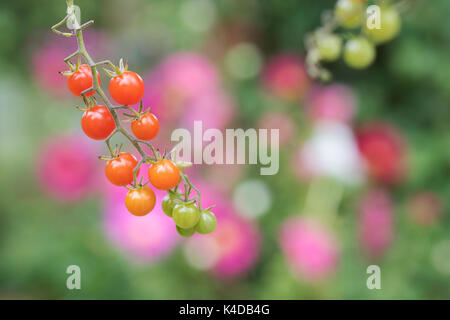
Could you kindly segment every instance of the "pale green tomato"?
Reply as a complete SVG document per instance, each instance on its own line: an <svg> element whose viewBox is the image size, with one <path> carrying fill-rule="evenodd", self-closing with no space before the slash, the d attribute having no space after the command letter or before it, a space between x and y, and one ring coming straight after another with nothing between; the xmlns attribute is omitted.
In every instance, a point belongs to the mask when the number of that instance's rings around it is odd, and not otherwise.
<svg viewBox="0 0 450 320"><path fill-rule="evenodd" d="M184 229L192 228L198 223L200 216L200 212L197 206L193 204L179 203L174 206L172 213L173 218L176 225Z"/></svg>
<svg viewBox="0 0 450 320"><path fill-rule="evenodd" d="M170 196L171 195L166 195L163 200L161 205L164 213L169 217L172 217L172 213L174 206L178 203L176 199L175 198Z"/></svg>
<svg viewBox="0 0 450 320"><path fill-rule="evenodd" d="M340 25L346 28L355 28L361 25L364 18L364 12L365 6L363 1L357 0L338 0L335 7L335 16L338 21Z"/></svg>
<svg viewBox="0 0 450 320"><path fill-rule="evenodd" d="M215 216L212 212L208 211L203 211L200 216L200 218L195 228L196 231L201 234L208 234L214 231L216 227L217 223L216 217Z"/></svg>
<svg viewBox="0 0 450 320"><path fill-rule="evenodd" d="M188 238L194 235L195 233L195 228L184 229L179 227L180 226L176 226L176 229L178 233L180 236Z"/></svg>
<svg viewBox="0 0 450 320"><path fill-rule="evenodd" d="M375 59L376 55L376 51L374 45L370 41L363 37L359 36L347 41L344 51L344 59L348 66L357 69L362 69L366 68L372 64Z"/></svg>
<svg viewBox="0 0 450 320"><path fill-rule="evenodd" d="M324 61L334 61L338 59L341 53L342 45L342 38L337 35L333 34L320 34L316 36L316 41L318 52L319 50L320 59Z"/></svg>
<svg viewBox="0 0 450 320"><path fill-rule="evenodd" d="M369 28L366 23L364 26L364 30L367 35L375 44L379 44L384 43L390 41L396 37L400 31L401 27L401 18L399 14L395 8L389 7L381 8L380 13L380 29L374 28Z"/></svg>

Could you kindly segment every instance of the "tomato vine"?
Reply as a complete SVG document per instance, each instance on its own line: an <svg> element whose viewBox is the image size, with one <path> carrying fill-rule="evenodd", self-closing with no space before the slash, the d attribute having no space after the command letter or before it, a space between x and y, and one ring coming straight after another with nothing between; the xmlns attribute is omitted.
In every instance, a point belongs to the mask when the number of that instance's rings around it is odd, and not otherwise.
<svg viewBox="0 0 450 320"><path fill-rule="evenodd" d="M145 215L153 209L155 200L154 192L146 185L150 182L156 189L167 190L171 205L164 204L164 212L170 216L173 209L177 212L175 222L182 221L183 226L177 225L177 230L181 236L191 236L195 233L197 224L201 234L213 232L216 225L216 217L210 212L211 208L203 210L201 204L201 193L192 183L189 178L184 172L184 168L192 165L192 163L177 161L173 155L173 150L166 154L161 155L151 142L134 137L125 128L120 120L117 111L124 109L132 113L123 115L132 118L133 122L142 124L141 120L149 114L148 110L143 112L142 96L144 89L144 84L140 76L133 72L129 71L120 58L119 66L115 66L110 60L94 61L87 51L83 37L83 30L95 23L92 19L82 24L77 20L76 7L73 0L66 0L67 8L67 14L61 21L51 27L52 31L62 36L69 37L75 36L78 44L77 50L64 59L65 64L69 67L69 71L62 72L63 75L68 76L83 72L80 76L83 82L73 84L69 86L72 92L83 99L86 109L78 108L84 112L102 111L108 109L115 126L111 131L111 125L107 125L107 135L97 134L87 135L95 139L104 140L111 156L99 156L100 159L108 161L106 173L109 180L114 184L118 181L130 182L132 174L132 183L126 184L120 184L129 190L125 200L127 209L133 214L140 216ZM125 154L121 152L121 147L112 148L111 139L118 133L122 134L138 152L142 158L137 163L130 161L117 165L111 161L120 163ZM124 102L140 102L139 111L135 110L128 105L114 105L108 98L100 84L99 66L109 66L113 71L104 69L108 76L112 77L109 89L114 99ZM136 178L143 163L151 164L149 171L149 182L143 184L142 180L138 183ZM145 121L152 126L144 136L151 139L156 135L159 128L156 117L152 113L151 121ZM69 22L73 28L68 28L70 32L63 32L57 29ZM140 145L145 145L150 148L152 155L147 154ZM104 106L97 106L95 94L100 98ZM94 126L93 130L98 130L98 123L92 122L85 126ZM181 181L184 185L184 192L179 192L178 188ZM138 92L130 92L130 86L134 86ZM190 195L192 191L196 192L195 198L191 199ZM80 92L76 91L81 87L87 87ZM79 59L77 63L72 63L75 58ZM86 65L81 65L81 60L85 61ZM87 74L86 64L91 74ZM160 170L154 170L156 166Z"/></svg>

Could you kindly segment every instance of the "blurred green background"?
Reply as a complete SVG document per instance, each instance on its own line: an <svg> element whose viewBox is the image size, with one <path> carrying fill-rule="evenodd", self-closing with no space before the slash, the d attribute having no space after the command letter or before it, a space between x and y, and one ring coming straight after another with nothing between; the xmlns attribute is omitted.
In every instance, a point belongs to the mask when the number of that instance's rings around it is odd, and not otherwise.
<svg viewBox="0 0 450 320"><path fill-rule="evenodd" d="M87 48L96 60L125 58L132 69L145 77L147 89L145 100L167 128L188 126L191 119L200 119L217 128L281 128L280 172L273 176L259 176L259 166L202 166L193 172L207 198L217 205L219 225L216 234L185 240L176 235L172 222L158 209L146 220L131 219L121 204L123 194L105 183L101 161L96 159L104 150L103 143L88 141L79 125L81 114L74 107L81 104L68 90L58 71L63 71L62 59L76 49L75 39L53 35L49 28L65 16L65 0L0 1L0 144L0 299L52 299L450 299L450 221L448 213L450 161L450 1L412 1L402 16L402 32L391 43L378 47L376 63L364 72L350 69L341 61L327 66L334 74L334 82L325 86L305 76L303 60L306 54L302 38L320 25L320 13L333 8L335 1L280 0L186 0L74 1L81 9L82 20L95 19L95 25L86 32ZM319 108L351 108L354 113L332 129L354 142L365 132L367 140L358 140L358 147L373 138L372 153L355 156L363 167L378 166L381 179L367 169L358 183L345 182L356 168L331 170L344 179L325 180L296 173L303 165L295 156L320 127L313 113ZM77 264L81 269L81 290L66 289L66 267ZM366 268L373 263L381 267L381 290L368 290ZM340 152L355 152L329 137ZM344 193L334 204L329 188ZM306 219L321 221L311 227ZM160 135L168 140L170 129ZM324 211L320 203L330 204Z"/></svg>

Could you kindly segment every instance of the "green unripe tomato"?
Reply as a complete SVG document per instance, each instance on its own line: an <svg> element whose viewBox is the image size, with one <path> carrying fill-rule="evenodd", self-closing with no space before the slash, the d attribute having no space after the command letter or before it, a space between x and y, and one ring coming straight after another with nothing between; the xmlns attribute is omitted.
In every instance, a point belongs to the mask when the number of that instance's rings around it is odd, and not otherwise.
<svg viewBox="0 0 450 320"><path fill-rule="evenodd" d="M180 226L176 226L176 229L178 233L180 236L188 238L193 236L195 233L195 228L184 229L179 227Z"/></svg>
<svg viewBox="0 0 450 320"><path fill-rule="evenodd" d="M172 214L175 224L181 228L186 229L192 228L198 223L200 216L200 212L197 206L193 205L195 204L177 203L173 209Z"/></svg>
<svg viewBox="0 0 450 320"><path fill-rule="evenodd" d="M370 41L363 37L359 36L347 41L344 51L344 59L348 66L357 69L362 69L366 68L373 63L374 59L375 61L376 51L374 45Z"/></svg>
<svg viewBox="0 0 450 320"><path fill-rule="evenodd" d="M174 206L179 202L175 198L170 196L171 195L166 195L163 200L161 206L163 211L168 217L172 217L173 210Z"/></svg>
<svg viewBox="0 0 450 320"><path fill-rule="evenodd" d="M354 28L360 26L364 18L364 12L365 6L363 1L357 0L339 0L336 4L334 12L335 12L335 16L340 25L346 28Z"/></svg>
<svg viewBox="0 0 450 320"><path fill-rule="evenodd" d="M324 61L334 61L338 59L341 53L342 45L342 38L337 35L333 34L318 34L316 38L316 42L318 51L319 51L320 59Z"/></svg>
<svg viewBox="0 0 450 320"><path fill-rule="evenodd" d="M208 211L203 211L200 216L200 218L195 228L196 231L201 234L208 234L214 231L216 227L217 223L216 217L215 216L212 212Z"/></svg>
<svg viewBox="0 0 450 320"><path fill-rule="evenodd" d="M385 8L381 8L380 13L380 29L375 28L369 29L367 22L364 26L364 30L367 35L375 44L379 44L384 43L390 41L395 38L398 34L401 28L401 18L399 14L395 8L391 7L387 7Z"/></svg>

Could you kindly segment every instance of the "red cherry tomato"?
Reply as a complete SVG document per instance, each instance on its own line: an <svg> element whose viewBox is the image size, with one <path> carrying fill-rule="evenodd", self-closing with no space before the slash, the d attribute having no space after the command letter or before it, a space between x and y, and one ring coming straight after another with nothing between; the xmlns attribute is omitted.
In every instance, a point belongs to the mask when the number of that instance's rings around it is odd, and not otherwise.
<svg viewBox="0 0 450 320"><path fill-rule="evenodd" d="M85 90L90 88L93 84L93 80L91 71L88 65L80 65L77 71L70 75L68 79L68 86L71 92L76 96L81 97L81 93ZM92 96L95 92L93 89L85 94L85 96ZM98 73L97 74L98 80L100 85L100 77Z"/></svg>
<svg viewBox="0 0 450 320"><path fill-rule="evenodd" d="M155 194L153 190L147 186L146 186L136 190L130 190L127 194L125 198L125 205L129 212L136 216L143 216L147 214L152 211L155 205L156 199Z"/></svg>
<svg viewBox="0 0 450 320"><path fill-rule="evenodd" d="M109 161L105 167L105 174L107 178L112 184L117 185L124 185L131 184L134 178L133 173L134 169L138 163L137 159L131 154L126 152L121 152L118 157L113 159ZM139 175L139 169L136 174Z"/></svg>
<svg viewBox="0 0 450 320"><path fill-rule="evenodd" d="M149 168L148 175L150 183L156 188L162 190L168 190L173 188L179 183L180 179L180 173L178 167L172 161L167 159L164 159L154 164Z"/></svg>
<svg viewBox="0 0 450 320"><path fill-rule="evenodd" d="M114 130L116 128L114 120L111 114L106 106L94 106L84 112L81 121L81 125L84 132L87 136L95 140L102 140L107 138Z"/></svg>
<svg viewBox="0 0 450 320"><path fill-rule="evenodd" d="M136 138L143 140L150 140L154 138L157 134L159 130L159 122L155 115L151 113L146 113L148 114L143 115L140 119L132 122L131 127L132 131Z"/></svg>
<svg viewBox="0 0 450 320"><path fill-rule="evenodd" d="M144 94L145 87L144 82L140 76L134 72L130 71L127 71L117 76L112 78L109 84L109 90L112 97L116 102L122 105L133 105L139 103L142 98Z"/></svg>

